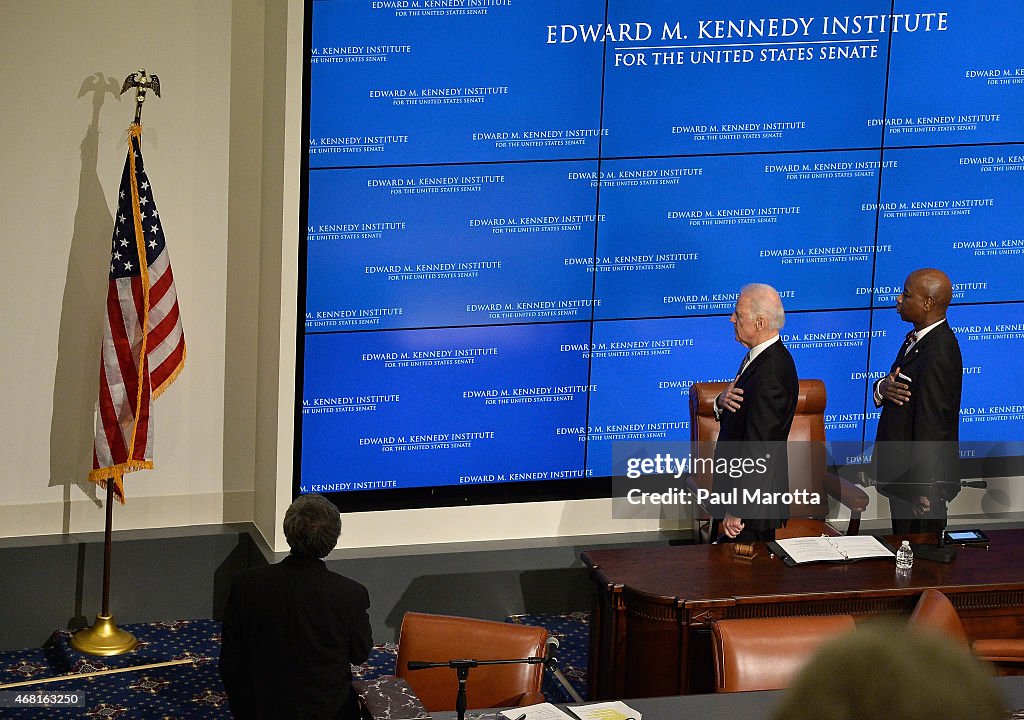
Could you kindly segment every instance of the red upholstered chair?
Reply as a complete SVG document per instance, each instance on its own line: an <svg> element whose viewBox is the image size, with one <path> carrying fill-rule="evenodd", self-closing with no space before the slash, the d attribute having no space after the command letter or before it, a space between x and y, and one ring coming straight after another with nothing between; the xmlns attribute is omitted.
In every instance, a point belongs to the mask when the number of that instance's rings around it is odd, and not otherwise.
<svg viewBox="0 0 1024 720"><path fill-rule="evenodd" d="M976 656L980 659L994 664L1001 674L1019 674L1024 672L1024 638L994 639L979 639L970 644L962 622L954 606L946 595L936 589L926 589L921 595L909 620L909 624L918 628L935 631L947 637L965 648L969 646Z"/></svg>
<svg viewBox="0 0 1024 720"><path fill-rule="evenodd" d="M722 620L713 624L713 641L716 683L716 692L728 692L785 689L820 647L831 639L856 628L851 615L834 615Z"/></svg>
<svg viewBox="0 0 1024 720"><path fill-rule="evenodd" d="M788 452L790 489L817 493L820 502L813 504L793 503L790 507L790 521L777 531L777 538L841 534L825 521L830 512L828 498L832 497L851 511L847 534L858 535L861 515L870 501L863 489L827 471L824 414L827 398L824 382L816 378L799 381L799 394L796 412L789 436ZM728 385L724 382L693 383L689 390L691 451L694 457L708 457L713 455L714 443L718 438L719 424L714 415L713 401ZM709 515L706 508L695 507L696 536L697 542L707 541L712 531ZM688 477L689 490L693 492L698 488L711 489L712 477L710 473L699 473Z"/></svg>
<svg viewBox="0 0 1024 720"><path fill-rule="evenodd" d="M922 594L909 620L911 626L938 632L967 649L969 645L968 639L962 623L954 607L947 597L939 591L932 589L927 589Z"/></svg>
<svg viewBox="0 0 1024 720"><path fill-rule="evenodd" d="M459 683L454 669L439 668L411 671L407 669L408 661L446 662L453 659L493 660L544 656L548 632L545 628L476 619L406 612L400 632L396 674L407 682L429 712L454 711ZM467 685L467 707L471 709L528 705L544 701L541 686L544 668L542 664L512 664L474 667L470 670Z"/></svg>

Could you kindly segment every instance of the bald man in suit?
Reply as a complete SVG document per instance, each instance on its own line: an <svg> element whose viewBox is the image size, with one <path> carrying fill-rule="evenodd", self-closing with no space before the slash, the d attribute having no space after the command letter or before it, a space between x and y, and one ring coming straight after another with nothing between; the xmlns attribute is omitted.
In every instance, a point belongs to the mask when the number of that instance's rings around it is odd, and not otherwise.
<svg viewBox="0 0 1024 720"><path fill-rule="evenodd" d="M741 480L715 473L712 490L716 493L727 493L734 488L758 490L764 493L785 493L789 491L787 441L795 413L799 391L798 376L793 358L778 335L786 320L779 293L769 285L751 284L742 289L731 318L737 341L748 349L735 379L715 400L715 412L720 424L715 461L768 457L766 472L746 474ZM750 542L774 540L776 529L784 525L789 513L789 505L779 502L741 503L722 503L711 512L718 522L722 541Z"/></svg>
<svg viewBox="0 0 1024 720"><path fill-rule="evenodd" d="M896 306L901 319L913 325L888 374L877 382L874 388L874 402L881 410L874 455L877 489L889 499L894 534L942 532L947 520L947 504L960 490L958 435L962 386L963 364L958 342L945 317L952 298L952 285L947 275L940 270L928 268L910 272Z"/></svg>

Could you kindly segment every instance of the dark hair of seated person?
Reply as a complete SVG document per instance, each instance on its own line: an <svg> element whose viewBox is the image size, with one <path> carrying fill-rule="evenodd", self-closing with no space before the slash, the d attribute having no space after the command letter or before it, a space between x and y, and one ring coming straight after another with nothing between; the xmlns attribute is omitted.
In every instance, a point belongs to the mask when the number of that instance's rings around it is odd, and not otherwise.
<svg viewBox="0 0 1024 720"><path fill-rule="evenodd" d="M827 644L800 673L776 709L773 720L846 720L883 718L887 720L1006 720L1009 716L1000 692L991 679L990 669L966 650L941 635L888 622L876 622Z"/></svg>
<svg viewBox="0 0 1024 720"><path fill-rule="evenodd" d="M307 494L297 497L286 511L283 523L284 534L293 555L308 558L324 558L336 547L341 531L340 515L336 506L320 494Z"/></svg>

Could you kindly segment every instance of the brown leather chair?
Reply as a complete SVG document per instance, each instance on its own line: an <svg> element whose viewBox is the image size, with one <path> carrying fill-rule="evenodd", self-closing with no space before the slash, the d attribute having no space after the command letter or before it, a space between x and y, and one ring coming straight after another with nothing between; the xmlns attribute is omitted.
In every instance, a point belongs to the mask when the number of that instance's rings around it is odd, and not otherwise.
<svg viewBox="0 0 1024 720"><path fill-rule="evenodd" d="M962 623L955 608L946 596L939 591L932 589L927 589L921 595L909 620L911 626L938 632L967 649L969 645L968 639Z"/></svg>
<svg viewBox="0 0 1024 720"><path fill-rule="evenodd" d="M790 431L788 451L790 490L803 489L818 495L819 502L815 504L792 503L790 507L790 521L776 532L778 538L841 534L825 521L829 513L829 496L850 510L850 519L846 534L858 535L861 515L870 501L863 489L827 471L824 414L827 398L824 382L816 378L799 381L799 394L795 417ZM714 415L714 400L729 384L725 382L702 382L691 385L689 393L691 451L694 457L709 457L713 455L714 443L718 439L719 424ZM707 509L696 507L695 514L697 542L709 541L713 531ZM689 477L687 481L691 492L699 488L711 489L712 477L710 473L698 473Z"/></svg>
<svg viewBox="0 0 1024 720"><path fill-rule="evenodd" d="M851 615L834 615L722 620L713 624L713 641L716 683L716 692L728 692L783 689L788 687L796 676L821 646L833 638L855 629L855 623Z"/></svg>
<svg viewBox="0 0 1024 720"><path fill-rule="evenodd" d="M453 659L493 660L544 656L548 632L545 628L476 619L408 612L404 616L399 638L396 675L407 682L429 712L454 711L458 689L456 671L448 667L409 671L407 665L408 661L446 662ZM544 701L541 686L544 668L542 664L512 664L474 667L470 670L466 687L467 707L471 709L528 705Z"/></svg>
<svg viewBox="0 0 1024 720"><path fill-rule="evenodd" d="M926 589L919 599L908 621L910 625L918 628L936 631L965 648L969 647L978 658L994 664L1001 674L1016 674L1024 672L1024 639L1018 638L996 639L980 639L970 643L962 622L954 606L946 595L936 589Z"/></svg>

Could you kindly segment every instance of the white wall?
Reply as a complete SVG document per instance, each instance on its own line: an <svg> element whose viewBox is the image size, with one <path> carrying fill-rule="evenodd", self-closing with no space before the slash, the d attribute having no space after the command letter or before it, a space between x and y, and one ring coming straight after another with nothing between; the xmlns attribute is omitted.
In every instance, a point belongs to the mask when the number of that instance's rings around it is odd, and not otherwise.
<svg viewBox="0 0 1024 720"><path fill-rule="evenodd" d="M8 93L4 103L0 149L0 234L4 248L0 287L3 383L0 387L0 465L3 469L0 535L30 535L102 530L104 519L97 502L97 488L84 480L91 466L91 439L98 381L99 344L115 197L126 153L125 132L134 114L134 93L117 96L125 76L142 66L160 76L163 98L148 97L142 115L144 156L167 236L186 335L188 361L182 376L156 404L155 470L126 476L127 505L115 509L115 529L218 523L224 519L223 458L225 330L231 6L227 0L138 0L0 0L0 42L4 58L0 73Z"/></svg>

